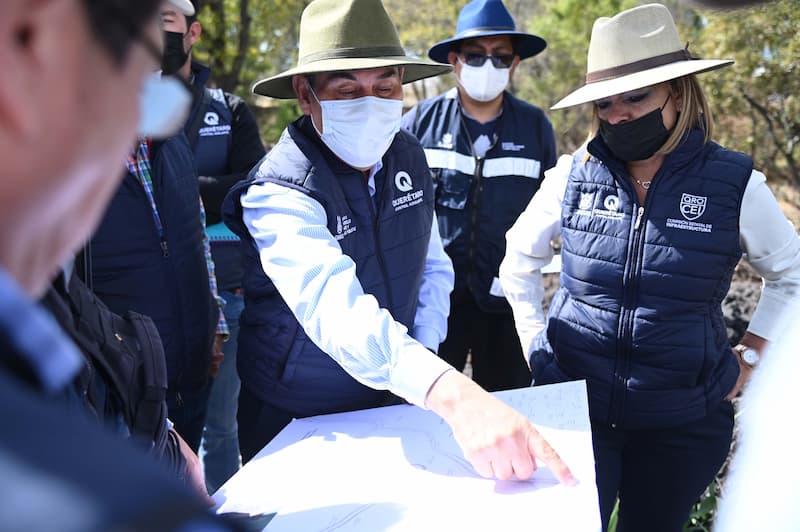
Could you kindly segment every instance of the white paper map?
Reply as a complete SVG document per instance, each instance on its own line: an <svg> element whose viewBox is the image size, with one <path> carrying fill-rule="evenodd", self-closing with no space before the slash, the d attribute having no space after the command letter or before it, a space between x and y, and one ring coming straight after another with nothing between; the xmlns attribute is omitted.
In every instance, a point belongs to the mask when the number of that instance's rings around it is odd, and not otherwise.
<svg viewBox="0 0 800 532"><path fill-rule="evenodd" d="M528 416L569 465L580 484L570 488L559 485L549 470L542 463L531 481L497 481L479 477L463 456L447 424L435 414L409 404L294 420L271 442L214 495L218 512L278 513L265 529L269 532L390 531L600 531L600 523L585 383L580 381L496 393L495 395Z"/></svg>

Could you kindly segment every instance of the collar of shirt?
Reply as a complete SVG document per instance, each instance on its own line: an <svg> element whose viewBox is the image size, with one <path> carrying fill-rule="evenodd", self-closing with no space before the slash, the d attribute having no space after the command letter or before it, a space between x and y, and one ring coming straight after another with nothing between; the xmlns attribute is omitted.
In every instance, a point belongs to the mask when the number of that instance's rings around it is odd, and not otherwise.
<svg viewBox="0 0 800 532"><path fill-rule="evenodd" d="M376 191L375 180L375 176L382 168L382 161L380 160L370 169L370 173L368 179L368 183L367 181L370 196L374 198Z"/></svg>
<svg viewBox="0 0 800 532"><path fill-rule="evenodd" d="M27 297L16 282L4 270L0 269L0 334L10 345L10 351L0 352L0 357L15 357L31 370L43 388L49 392L57 392L64 388L77 374L83 363L83 357L51 316Z"/></svg>

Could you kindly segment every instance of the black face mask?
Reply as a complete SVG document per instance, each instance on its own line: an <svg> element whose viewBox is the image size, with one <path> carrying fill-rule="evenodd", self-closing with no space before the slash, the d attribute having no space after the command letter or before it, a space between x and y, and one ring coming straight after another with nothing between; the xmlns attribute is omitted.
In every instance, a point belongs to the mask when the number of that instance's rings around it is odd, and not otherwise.
<svg viewBox="0 0 800 532"><path fill-rule="evenodd" d="M671 95L670 94L662 107L654 110L637 119L612 125L606 121L600 120L599 133L604 142L615 156L624 162L648 159L666 142L671 132L664 127L662 112Z"/></svg>
<svg viewBox="0 0 800 532"><path fill-rule="evenodd" d="M164 48L161 67L163 75L173 75L179 71L181 67L185 64L188 58L188 52L184 50L184 34L177 32L164 31Z"/></svg>

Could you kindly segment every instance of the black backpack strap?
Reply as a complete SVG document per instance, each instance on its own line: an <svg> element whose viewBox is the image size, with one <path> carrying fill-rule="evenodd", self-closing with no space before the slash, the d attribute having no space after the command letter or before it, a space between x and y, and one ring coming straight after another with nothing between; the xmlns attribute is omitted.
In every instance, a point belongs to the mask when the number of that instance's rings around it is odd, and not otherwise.
<svg viewBox="0 0 800 532"><path fill-rule="evenodd" d="M143 375L142 375L144 390L140 401L137 406L134 421L134 430L140 431L144 436L153 437L157 448L166 436L167 427L164 420L166 416L165 407L165 402L167 390L167 373L163 346L157 328L151 319L135 312L129 311L126 315L127 320L132 324L135 335L139 342L141 351L145 356L141 356Z"/></svg>
<svg viewBox="0 0 800 532"><path fill-rule="evenodd" d="M212 97L210 90L208 88L204 88L200 103L197 107L196 111L191 123L186 131L186 136L190 146L194 149L202 122L205 115L205 110L211 101Z"/></svg>

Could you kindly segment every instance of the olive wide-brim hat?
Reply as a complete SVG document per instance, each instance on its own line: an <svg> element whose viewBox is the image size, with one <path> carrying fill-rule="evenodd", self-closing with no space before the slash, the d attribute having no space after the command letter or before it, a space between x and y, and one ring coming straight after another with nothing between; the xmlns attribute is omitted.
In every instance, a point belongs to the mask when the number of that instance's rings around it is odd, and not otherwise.
<svg viewBox="0 0 800 532"><path fill-rule="evenodd" d="M598 18L593 26L588 53L586 84L568 95L550 108L559 109L601 99L689 75L712 70L733 64L733 60L710 60L693 58L681 41L669 10L661 4L647 4L623 11L611 18L605 17Z"/></svg>
<svg viewBox="0 0 800 532"><path fill-rule="evenodd" d="M293 76L327 72L358 70L397 66L404 67L403 84L450 72L452 67L406 55L394 25L379 0L314 0L303 11L300 24L298 61L297 66L282 73L256 82L251 90L256 94L283 99L296 98L291 81Z"/></svg>

